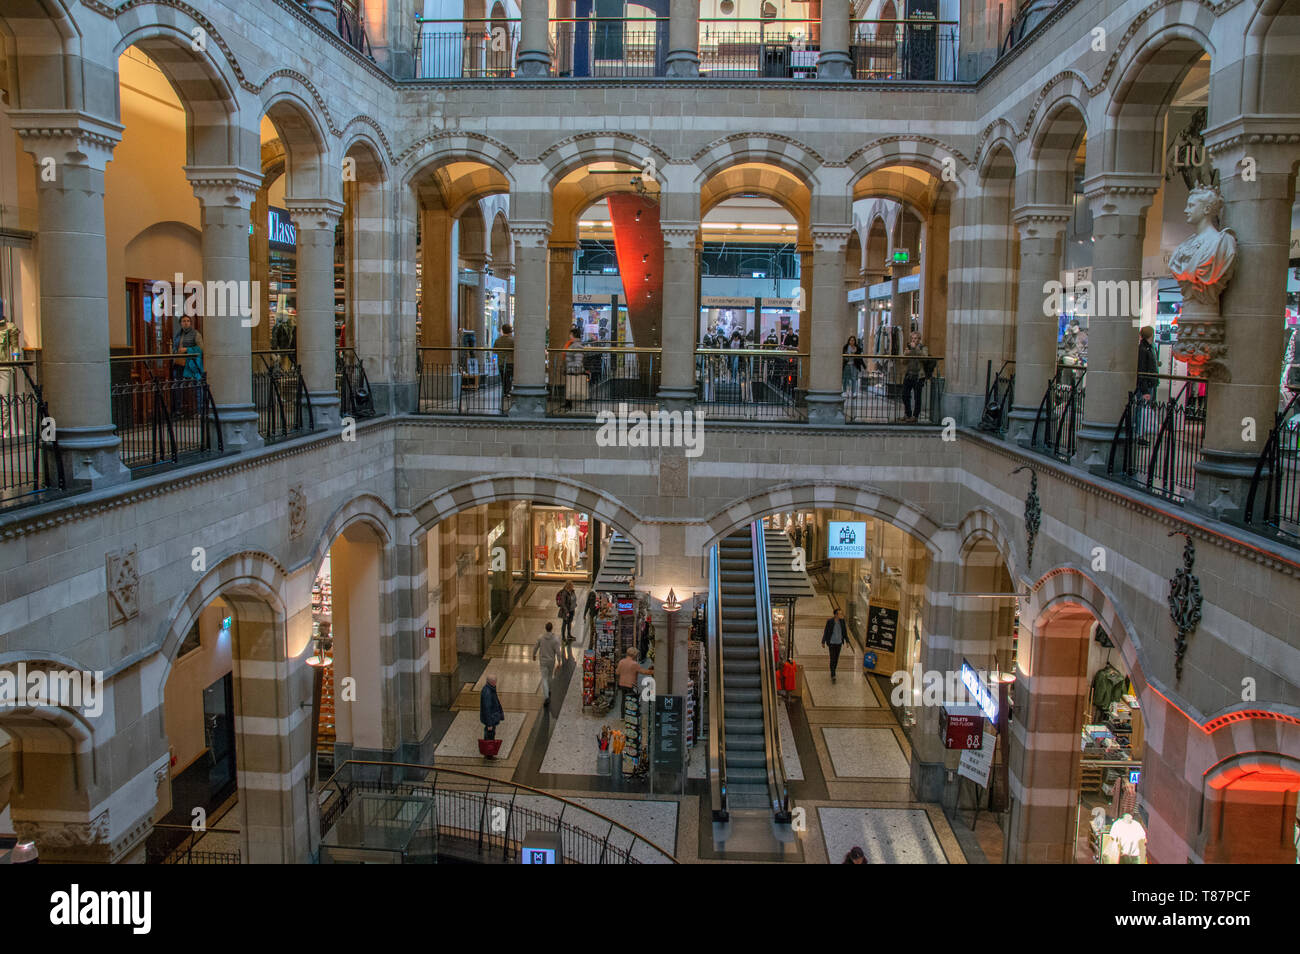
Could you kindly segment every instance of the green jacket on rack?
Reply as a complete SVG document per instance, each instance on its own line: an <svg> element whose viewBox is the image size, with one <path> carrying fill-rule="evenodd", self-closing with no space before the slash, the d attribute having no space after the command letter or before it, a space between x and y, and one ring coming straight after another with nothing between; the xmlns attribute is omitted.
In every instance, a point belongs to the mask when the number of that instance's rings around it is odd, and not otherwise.
<svg viewBox="0 0 1300 954"><path fill-rule="evenodd" d="M1093 697L1093 705L1104 711L1109 709L1111 703L1122 699L1127 681L1126 677L1115 668L1107 664L1095 674L1092 685Z"/></svg>

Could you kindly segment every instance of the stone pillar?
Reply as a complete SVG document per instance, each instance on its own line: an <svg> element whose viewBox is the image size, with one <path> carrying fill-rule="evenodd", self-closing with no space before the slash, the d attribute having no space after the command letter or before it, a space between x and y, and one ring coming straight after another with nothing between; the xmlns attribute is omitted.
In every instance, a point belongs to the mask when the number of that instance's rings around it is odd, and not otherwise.
<svg viewBox="0 0 1300 954"><path fill-rule="evenodd" d="M1014 209L1013 218L1020 235L1020 256L1015 363L1015 392L1007 433L1024 446L1030 441L1038 407L1056 368L1057 316L1044 314L1046 283L1059 281L1062 260L1064 232L1073 212L1069 206L1029 205Z"/></svg>
<svg viewBox="0 0 1300 954"><path fill-rule="evenodd" d="M249 235L250 208L260 186L260 175L243 170L188 167L185 172L201 205L203 281L229 283L228 301L251 304L251 316L232 312L204 316L202 329L204 366L218 414L226 450L240 450L261 446L257 412L252 399L251 329L267 320L265 315L266 293L260 284L243 291L250 281Z"/></svg>
<svg viewBox="0 0 1300 954"><path fill-rule="evenodd" d="M1085 416L1078 433L1077 461L1093 472L1104 473L1111 441L1136 380L1138 327L1140 323L1140 302L1128 300L1128 308L1120 307L1133 289L1141 287L1145 212L1160 183L1159 176L1109 173L1088 179L1083 186L1093 214L1093 281L1088 332ZM1124 294L1110 292L1122 288Z"/></svg>
<svg viewBox="0 0 1300 954"><path fill-rule="evenodd" d="M662 228L664 240L664 288L661 344L662 370L658 398L667 410L685 410L694 405L696 396L695 373L695 345L699 311L697 287L698 240L699 222L665 222Z"/></svg>
<svg viewBox="0 0 1300 954"><path fill-rule="evenodd" d="M469 286L466 308L467 314L461 317L461 327L473 331L478 348L488 347L491 343L486 341L485 297L485 270L489 261L488 256L481 254L461 254L465 267L473 273L474 283Z"/></svg>
<svg viewBox="0 0 1300 954"><path fill-rule="evenodd" d="M452 311L451 298L456 286L450 256L452 230L456 222L444 208L421 209L421 347L447 348L452 345ZM449 354L444 352L434 357L432 363L445 365L451 363Z"/></svg>
<svg viewBox="0 0 1300 954"><path fill-rule="evenodd" d="M822 0L820 23L820 53L817 63L817 75L819 79L843 80L853 78L853 66L849 51L850 27L850 0Z"/></svg>
<svg viewBox="0 0 1300 954"><path fill-rule="evenodd" d="M809 423L818 424L840 424L844 423L842 387L842 347L847 337L847 305L843 296L844 253L851 231L849 227L814 226L812 233L814 248L814 283L810 326L811 338L811 371L807 395ZM801 344L806 340L801 332Z"/></svg>
<svg viewBox="0 0 1300 954"><path fill-rule="evenodd" d="M669 77L693 77L699 75L698 43L699 39L699 0L669 0L668 50L666 58L666 72Z"/></svg>
<svg viewBox="0 0 1300 954"><path fill-rule="evenodd" d="M548 241L551 227L549 221L517 221L512 223L512 236L516 244L515 264L516 278L515 375L513 397L509 413L511 417L541 418L545 416L547 388L545 331L547 326Z"/></svg>
<svg viewBox="0 0 1300 954"><path fill-rule="evenodd" d="M493 264L493 274L507 284L502 304L505 316L500 323L514 324L514 308L512 303L515 268L513 262L502 262Z"/></svg>
<svg viewBox="0 0 1300 954"><path fill-rule="evenodd" d="M1264 447L1276 416L1284 332L1279 316L1284 312L1293 196L1293 165L1300 147L1262 142L1256 137L1245 143L1251 122L1234 122L1218 133L1219 143L1209 148L1219 170L1224 207L1219 224L1234 231L1237 243L1236 268L1220 299L1219 308L1225 323L1228 380L1207 384L1206 427L1201 461L1196 465L1195 506L1220 516L1241 517L1257 461Z"/></svg>
<svg viewBox="0 0 1300 954"><path fill-rule="evenodd" d="M562 348L568 339L568 334L574 323L573 308L573 263L576 244L556 244L550 245L549 272L550 291L549 302L548 348Z"/></svg>
<svg viewBox="0 0 1300 954"><path fill-rule="evenodd" d="M375 62L396 79L409 79L414 77L415 20L407 14L410 6L408 0L374 0L360 4L360 14Z"/></svg>
<svg viewBox="0 0 1300 954"><path fill-rule="evenodd" d="M107 260L105 240L104 172L124 127L80 113L11 111L12 124L25 149L35 157L38 200L38 264L40 272L43 381L67 479L98 487L129 480L129 473L119 460L110 396Z"/></svg>
<svg viewBox="0 0 1300 954"><path fill-rule="evenodd" d="M922 282L926 290L922 332L924 341L932 354L947 357L947 318L949 297L948 282L949 255L950 214L948 203L942 200L927 220L927 242L922 264L923 270ZM938 372L947 377L946 367L941 365Z"/></svg>
<svg viewBox="0 0 1300 954"><path fill-rule="evenodd" d="M297 231L297 355L313 410L315 427L329 429L339 426L339 397L335 388L336 346L334 315L334 258L335 228L342 212L341 202L323 200L286 200Z"/></svg>
<svg viewBox="0 0 1300 954"><path fill-rule="evenodd" d="M517 58L517 76L522 77L543 77L549 75L551 66L549 35L549 0L521 0L522 23L520 48Z"/></svg>

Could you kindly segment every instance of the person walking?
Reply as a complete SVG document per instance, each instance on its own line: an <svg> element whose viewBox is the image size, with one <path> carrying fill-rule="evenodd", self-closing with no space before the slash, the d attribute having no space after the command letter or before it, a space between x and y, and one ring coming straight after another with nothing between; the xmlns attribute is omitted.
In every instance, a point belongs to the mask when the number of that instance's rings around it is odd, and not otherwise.
<svg viewBox="0 0 1300 954"><path fill-rule="evenodd" d="M574 640L572 625L576 610L576 592L572 581L566 581L557 595L558 616L561 621L561 638L566 659L572 658L572 644Z"/></svg>
<svg viewBox="0 0 1300 954"><path fill-rule="evenodd" d="M862 346L855 334L848 337L843 349L842 392L845 399L857 396L860 376L865 365L861 357L849 357L863 354Z"/></svg>
<svg viewBox="0 0 1300 954"><path fill-rule="evenodd" d="M511 324L502 324L500 334L494 343L493 347L496 354L500 370L502 390L502 405L504 410L507 404L512 389L514 368L514 341Z"/></svg>
<svg viewBox="0 0 1300 954"><path fill-rule="evenodd" d="M636 693L638 677L643 674L653 674L653 667L647 668L641 667L637 660L637 648L628 646L625 657L616 666L616 675L618 690L615 709L616 713L622 713L625 694L629 692Z"/></svg>
<svg viewBox="0 0 1300 954"><path fill-rule="evenodd" d="M484 727L483 739L488 740L494 740L497 725L504 721L504 713L499 698L497 687L497 680L495 676L488 676L480 695L480 720ZM487 756L493 758L496 756Z"/></svg>
<svg viewBox="0 0 1300 954"><path fill-rule="evenodd" d="M584 630L590 633L594 627L598 612L598 603L595 588L588 590L588 595L585 602L584 613Z"/></svg>
<svg viewBox="0 0 1300 954"><path fill-rule="evenodd" d="M928 365L932 366L932 362L922 360L929 357L929 350L922 342L921 333L914 331L910 335L909 346L904 350L905 362L903 385L903 397L905 414L904 423L916 423L921 410L924 381L929 379Z"/></svg>
<svg viewBox="0 0 1300 954"><path fill-rule="evenodd" d="M544 708L549 707L551 696L552 681L559 665L562 652L560 641L553 632L553 625L548 622L545 626L545 630L535 643L531 657L538 662L544 696Z"/></svg>
<svg viewBox="0 0 1300 954"><path fill-rule="evenodd" d="M838 662L842 648L847 641L847 632L841 609L837 608L833 611L833 616L827 620L821 643L828 648L829 652L831 679L835 682Z"/></svg>
<svg viewBox="0 0 1300 954"><path fill-rule="evenodd" d="M1137 373L1135 392L1138 404L1134 410L1138 417L1136 429L1138 436L1138 444L1145 445L1149 444L1148 433L1155 430L1155 412L1154 405L1158 381L1156 375L1160 369L1153 345L1154 328L1148 325L1141 328L1139 334Z"/></svg>

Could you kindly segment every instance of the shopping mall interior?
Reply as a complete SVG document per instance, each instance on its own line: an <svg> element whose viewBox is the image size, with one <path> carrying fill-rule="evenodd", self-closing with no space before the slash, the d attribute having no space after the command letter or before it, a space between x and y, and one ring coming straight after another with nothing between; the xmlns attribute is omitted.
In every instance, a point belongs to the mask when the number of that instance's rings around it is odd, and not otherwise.
<svg viewBox="0 0 1300 954"><path fill-rule="evenodd" d="M1300 101L1300 0L644 0L2 0L0 31L0 863L594 863L1235 864L1300 862Z"/></svg>

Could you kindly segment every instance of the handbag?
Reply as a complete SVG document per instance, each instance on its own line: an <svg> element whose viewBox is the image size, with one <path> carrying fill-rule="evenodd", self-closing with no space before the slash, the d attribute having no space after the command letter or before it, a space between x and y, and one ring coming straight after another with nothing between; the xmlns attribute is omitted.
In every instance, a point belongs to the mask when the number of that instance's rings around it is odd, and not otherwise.
<svg viewBox="0 0 1300 954"><path fill-rule="evenodd" d="M495 758L499 753L502 742L500 739L478 739L478 745L480 754L489 758Z"/></svg>

